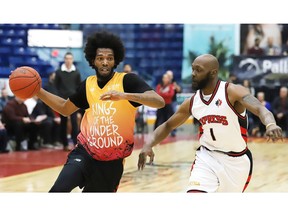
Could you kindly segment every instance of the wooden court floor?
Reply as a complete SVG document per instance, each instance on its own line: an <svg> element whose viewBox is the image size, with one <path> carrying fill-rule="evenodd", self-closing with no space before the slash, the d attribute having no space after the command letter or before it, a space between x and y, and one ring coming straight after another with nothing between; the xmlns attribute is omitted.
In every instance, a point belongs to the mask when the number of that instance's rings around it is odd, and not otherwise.
<svg viewBox="0 0 288 216"><path fill-rule="evenodd" d="M167 192L184 193L188 182L191 165L194 159L195 150L198 148L198 141L184 138L175 140L162 145L158 145L154 148L155 158L153 166L147 165L143 171L137 171L137 164L138 156L140 148L134 150L131 156L126 159L125 164L125 170L118 191L119 193L150 192ZM288 169L287 165L288 141L280 141L276 143L268 143L263 139L251 139L248 145L253 155L254 163L254 167L251 181L245 192L288 192ZM45 168L40 170L14 175L7 177L0 178L0 192L47 192L53 184L59 173L62 167L61 165L50 168ZM72 192L81 192L80 188L76 188ZM63 162L67 158L63 156ZM0 165L0 173L1 171L1 163Z"/></svg>

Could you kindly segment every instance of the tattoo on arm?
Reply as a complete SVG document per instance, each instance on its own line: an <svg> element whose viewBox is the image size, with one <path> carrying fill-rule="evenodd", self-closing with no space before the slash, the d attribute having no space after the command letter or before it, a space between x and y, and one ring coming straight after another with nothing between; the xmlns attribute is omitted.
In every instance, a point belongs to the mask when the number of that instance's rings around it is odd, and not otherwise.
<svg viewBox="0 0 288 216"><path fill-rule="evenodd" d="M275 122L274 116L273 115L266 107L261 104L259 100L250 94L246 95L242 98L245 104L245 107L251 112L259 117L261 121L264 125L267 125L268 123Z"/></svg>
<svg viewBox="0 0 288 216"><path fill-rule="evenodd" d="M262 105L259 101L259 100L255 98L255 97L250 94L246 95L243 97L242 98L244 102L251 105L252 106L257 106Z"/></svg>

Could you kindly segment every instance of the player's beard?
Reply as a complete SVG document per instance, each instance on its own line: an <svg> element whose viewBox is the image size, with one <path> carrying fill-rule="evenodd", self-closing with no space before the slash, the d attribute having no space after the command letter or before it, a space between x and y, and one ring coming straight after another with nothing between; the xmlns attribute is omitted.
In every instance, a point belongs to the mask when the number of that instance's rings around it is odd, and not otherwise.
<svg viewBox="0 0 288 216"><path fill-rule="evenodd" d="M111 68L110 73L104 76L100 74L101 73L97 70L99 69L95 67L96 74L97 78L98 81L103 82L107 82L113 77L114 71L113 73L113 68Z"/></svg>
<svg viewBox="0 0 288 216"><path fill-rule="evenodd" d="M209 83L210 79L210 77L208 74L207 77L200 81L195 81L193 82L192 80L192 89L196 91L200 89L202 89L206 87L207 87L207 86L210 82Z"/></svg>

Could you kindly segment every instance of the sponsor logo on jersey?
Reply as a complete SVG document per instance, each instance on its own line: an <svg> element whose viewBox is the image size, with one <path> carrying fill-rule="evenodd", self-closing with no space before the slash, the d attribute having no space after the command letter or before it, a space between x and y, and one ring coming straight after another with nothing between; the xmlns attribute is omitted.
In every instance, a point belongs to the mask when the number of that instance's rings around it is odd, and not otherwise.
<svg viewBox="0 0 288 216"><path fill-rule="evenodd" d="M222 101L223 100L219 99L215 102L216 106L220 107L222 105Z"/></svg>

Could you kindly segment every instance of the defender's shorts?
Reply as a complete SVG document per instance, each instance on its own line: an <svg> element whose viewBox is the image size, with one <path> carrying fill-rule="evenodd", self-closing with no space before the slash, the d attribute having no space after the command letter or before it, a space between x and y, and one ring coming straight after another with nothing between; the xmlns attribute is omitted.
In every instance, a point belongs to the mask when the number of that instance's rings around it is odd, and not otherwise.
<svg viewBox="0 0 288 216"><path fill-rule="evenodd" d="M191 169L191 172L189 180L189 184L187 192L199 191L200 192L244 192L249 182L251 177L253 164L252 163L252 157L251 152L247 149L242 152L238 154L228 154L223 152L215 151L210 150L203 146L201 146L196 152L196 157Z"/></svg>

